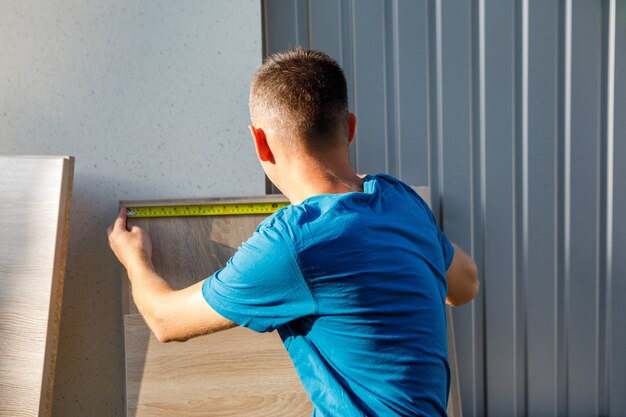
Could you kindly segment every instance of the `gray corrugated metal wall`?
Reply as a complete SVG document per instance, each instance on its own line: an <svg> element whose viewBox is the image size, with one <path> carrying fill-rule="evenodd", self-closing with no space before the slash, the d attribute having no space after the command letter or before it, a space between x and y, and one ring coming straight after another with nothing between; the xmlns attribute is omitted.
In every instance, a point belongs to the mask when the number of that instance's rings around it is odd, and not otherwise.
<svg viewBox="0 0 626 417"><path fill-rule="evenodd" d="M626 322L622 302L626 297L626 0L421 0L264 0L266 51L270 53L298 44L324 50L341 63L348 77L351 106L360 120L353 155L358 172L389 172L414 185L431 185L434 210L448 236L474 255L482 278L482 292L474 303L454 311L464 415L469 416L626 415Z"/></svg>

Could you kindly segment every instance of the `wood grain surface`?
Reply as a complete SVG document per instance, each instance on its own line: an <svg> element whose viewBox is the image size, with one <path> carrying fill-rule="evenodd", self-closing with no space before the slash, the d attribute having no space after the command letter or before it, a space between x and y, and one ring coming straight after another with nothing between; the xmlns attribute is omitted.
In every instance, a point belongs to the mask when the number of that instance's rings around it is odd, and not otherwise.
<svg viewBox="0 0 626 417"><path fill-rule="evenodd" d="M259 334L244 328L237 328L201 337L182 343L161 344L153 336L138 313L129 289L127 278L123 273L123 305L125 328L127 411L128 416L282 416L311 416L312 406L277 333ZM267 215L147 218L129 219L129 225L138 225L150 234L153 245L153 262L158 273L175 289L186 287L209 276L224 265L242 243L250 237L258 225ZM158 206L170 204L201 204L287 201L281 195L246 198L143 201L121 202L123 206Z"/></svg>
<svg viewBox="0 0 626 417"><path fill-rule="evenodd" d="M242 416L257 417L311 416L312 407L277 333L258 333L240 327L193 339L183 343L160 344L150 332L140 315L125 315L128 416Z"/></svg>
<svg viewBox="0 0 626 417"><path fill-rule="evenodd" d="M250 237L260 222L264 219L267 215L240 215L236 216L178 217L129 219L129 225L135 225L139 226L148 232L152 240L153 246L153 263L158 273L175 289L185 288L209 276L218 269L222 268L242 243ZM126 299L123 303L124 314L134 314L138 312L128 288L128 281L124 275L122 282Z"/></svg>
<svg viewBox="0 0 626 417"><path fill-rule="evenodd" d="M62 297L63 277L66 256L68 220L71 197L73 169L73 157L0 157L0 379L0 417L50 416L51 404Z"/></svg>

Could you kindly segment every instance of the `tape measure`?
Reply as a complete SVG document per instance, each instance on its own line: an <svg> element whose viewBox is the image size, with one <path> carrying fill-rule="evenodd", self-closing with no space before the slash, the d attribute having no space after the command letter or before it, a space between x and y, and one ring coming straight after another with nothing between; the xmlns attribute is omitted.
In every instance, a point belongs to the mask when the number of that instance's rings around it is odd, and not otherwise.
<svg viewBox="0 0 626 417"><path fill-rule="evenodd" d="M210 216L243 215L270 214L281 208L288 206L289 202L254 202L252 203L234 203L212 204L190 205L152 206L141 206L127 207L128 218L174 217L197 216Z"/></svg>

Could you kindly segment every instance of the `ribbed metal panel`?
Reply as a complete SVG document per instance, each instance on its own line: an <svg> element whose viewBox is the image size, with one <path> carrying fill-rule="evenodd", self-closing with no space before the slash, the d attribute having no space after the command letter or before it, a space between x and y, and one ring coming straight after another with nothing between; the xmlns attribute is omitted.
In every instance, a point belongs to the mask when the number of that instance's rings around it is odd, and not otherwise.
<svg viewBox="0 0 626 417"><path fill-rule="evenodd" d="M434 211L448 236L474 255L479 267L483 288L475 302L454 311L463 407L466 416L626 416L626 322L622 302L626 297L626 0L419 0L264 0L266 52L271 53L297 44L324 50L340 62L348 77L351 106L359 119L353 158L359 172L388 172L413 185L430 184Z"/></svg>

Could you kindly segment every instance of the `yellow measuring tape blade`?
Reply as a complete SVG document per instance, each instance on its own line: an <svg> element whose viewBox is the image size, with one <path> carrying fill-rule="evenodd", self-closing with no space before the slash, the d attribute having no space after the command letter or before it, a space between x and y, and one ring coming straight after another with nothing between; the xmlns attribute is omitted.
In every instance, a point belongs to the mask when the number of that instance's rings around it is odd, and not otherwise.
<svg viewBox="0 0 626 417"><path fill-rule="evenodd" d="M281 208L288 206L288 202L254 202L252 203L234 203L212 204L190 205L152 206L141 206L127 207L128 218L172 217L197 216L213 216L236 215L270 214Z"/></svg>

